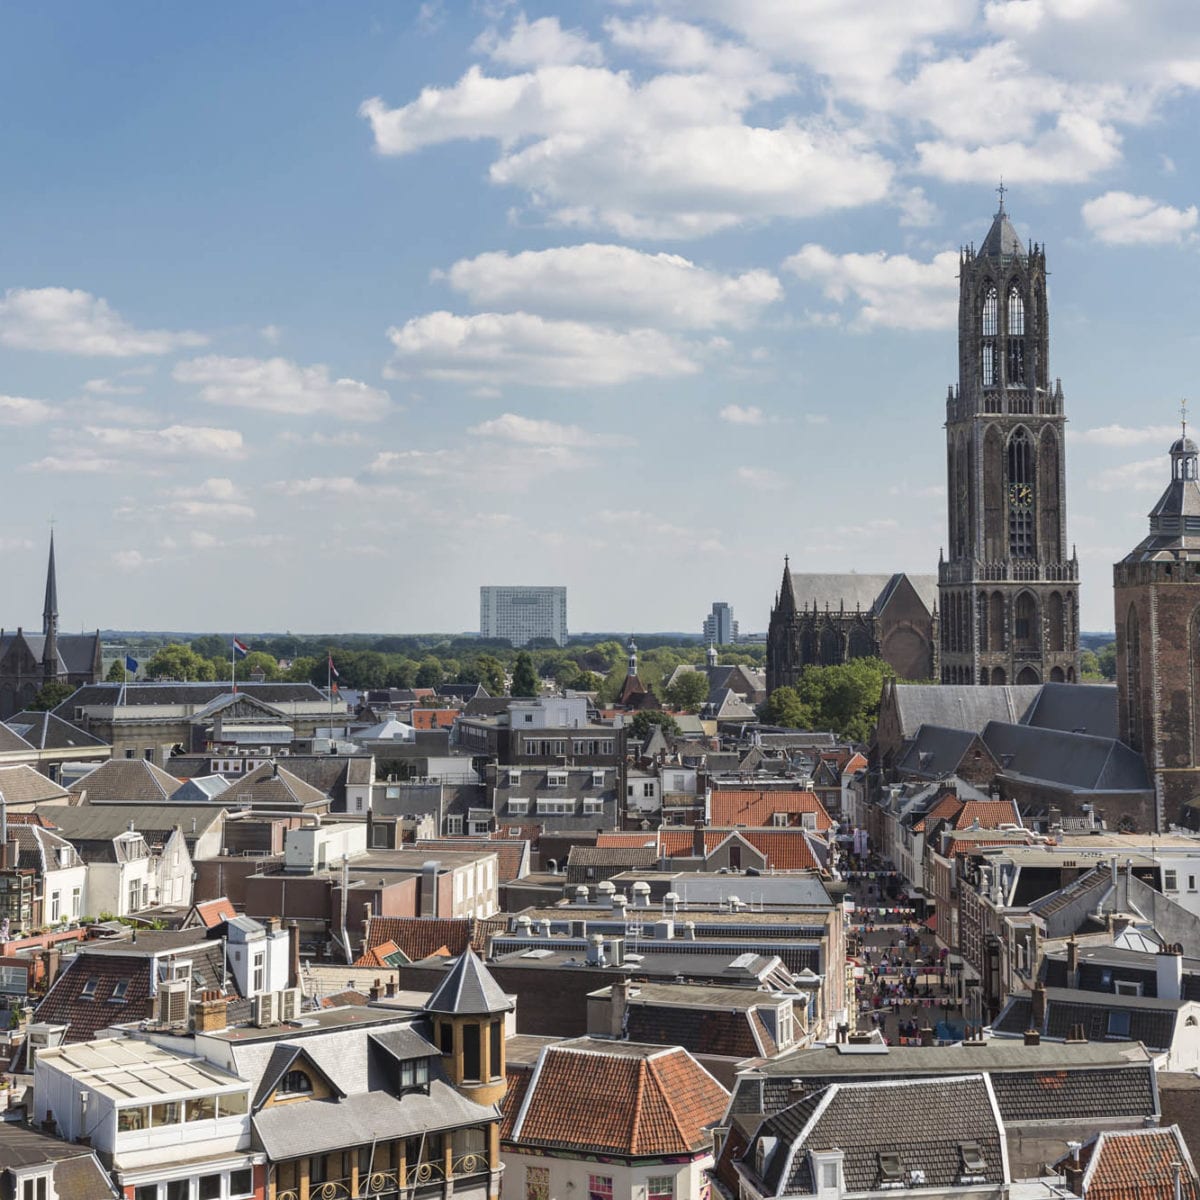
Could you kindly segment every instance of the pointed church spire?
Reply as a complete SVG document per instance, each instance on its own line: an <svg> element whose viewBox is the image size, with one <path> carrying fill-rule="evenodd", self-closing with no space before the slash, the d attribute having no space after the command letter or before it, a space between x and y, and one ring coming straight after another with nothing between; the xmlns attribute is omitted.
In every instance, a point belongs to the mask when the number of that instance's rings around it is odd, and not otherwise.
<svg viewBox="0 0 1200 1200"><path fill-rule="evenodd" d="M43 635L50 636L52 625L56 627L58 614L54 536L51 528L43 617Z"/></svg>
<svg viewBox="0 0 1200 1200"><path fill-rule="evenodd" d="M790 567L789 557L785 555L785 563L781 588L779 596L779 602L778 606L782 612L795 614L796 610L796 603Z"/></svg>

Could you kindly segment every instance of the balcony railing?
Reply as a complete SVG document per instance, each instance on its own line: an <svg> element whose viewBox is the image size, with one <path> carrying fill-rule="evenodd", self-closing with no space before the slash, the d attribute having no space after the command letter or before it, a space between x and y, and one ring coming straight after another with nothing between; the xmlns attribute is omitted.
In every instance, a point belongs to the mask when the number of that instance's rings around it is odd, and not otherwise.
<svg viewBox="0 0 1200 1200"><path fill-rule="evenodd" d="M436 1160L424 1160L410 1167L359 1173L357 1177L347 1177L308 1184L308 1200L381 1200L399 1195L402 1190L445 1182L447 1178L447 1164L444 1158ZM486 1152L460 1154L449 1162L450 1180L457 1180L489 1171L489 1161ZM277 1190L275 1200L302 1200L302 1186Z"/></svg>

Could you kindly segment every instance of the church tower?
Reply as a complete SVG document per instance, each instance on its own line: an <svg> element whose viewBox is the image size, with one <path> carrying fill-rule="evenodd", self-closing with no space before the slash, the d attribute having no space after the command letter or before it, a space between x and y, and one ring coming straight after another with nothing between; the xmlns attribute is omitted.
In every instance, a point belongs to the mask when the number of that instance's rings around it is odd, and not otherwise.
<svg viewBox="0 0 1200 1200"><path fill-rule="evenodd" d="M940 677L947 684L1032 684L1078 680L1078 564L1073 552L1067 557L1063 394L1060 380L1051 385L1048 367L1049 333L1044 249L1035 243L1024 247L1006 212L1002 185L999 207L983 245L960 252L959 383L949 391L946 408L949 546L939 565Z"/></svg>
<svg viewBox="0 0 1200 1200"><path fill-rule="evenodd" d="M53 530L51 533L43 616L43 644L41 664L43 682L51 682L59 679L58 624L58 606Z"/></svg>
<svg viewBox="0 0 1200 1200"><path fill-rule="evenodd" d="M1200 491L1197 444L1187 436L1186 427L1170 448L1171 480L1151 513L1149 535L1114 568L1114 597L1116 630L1119 733L1121 740L1142 753L1154 779L1159 830L1171 822L1183 823L1190 810L1185 807L1200 787Z"/></svg>

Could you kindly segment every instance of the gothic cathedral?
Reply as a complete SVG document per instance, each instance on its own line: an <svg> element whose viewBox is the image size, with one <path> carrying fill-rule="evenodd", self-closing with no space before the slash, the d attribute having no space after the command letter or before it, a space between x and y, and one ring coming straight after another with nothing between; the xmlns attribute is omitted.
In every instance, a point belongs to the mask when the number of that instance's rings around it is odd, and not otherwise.
<svg viewBox="0 0 1200 1200"><path fill-rule="evenodd" d="M1035 684L1078 680L1078 565L1074 553L1067 558L1063 391L1059 380L1051 388L1048 367L1049 335L1044 248L1035 244L1025 247L1005 212L1002 187L999 209L978 253L971 246L960 253L959 384L949 390L946 414L948 473L949 554L939 563L940 679L947 684Z"/></svg>

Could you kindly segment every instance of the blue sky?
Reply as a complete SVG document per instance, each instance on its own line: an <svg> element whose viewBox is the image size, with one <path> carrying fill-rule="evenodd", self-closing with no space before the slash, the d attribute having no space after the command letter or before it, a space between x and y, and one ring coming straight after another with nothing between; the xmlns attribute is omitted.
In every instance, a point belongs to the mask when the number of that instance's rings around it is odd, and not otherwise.
<svg viewBox="0 0 1200 1200"><path fill-rule="evenodd" d="M1046 245L1051 276L1051 373L1062 377L1069 419L1069 532L1081 554L1084 628L1111 628L1110 564L1137 542L1166 475L1165 450L1195 376L1200 9L1190 0L738 0L346 3L6 5L0 18L0 440L3 447L0 617L7 626L37 621L48 521L55 517L65 626L414 631L476 628L480 583L567 584L572 629L697 629L712 599L730 600L744 629L763 629L785 552L798 570L932 571L945 535L943 399L955 372L956 249L986 234L1002 174L1017 229Z"/></svg>

